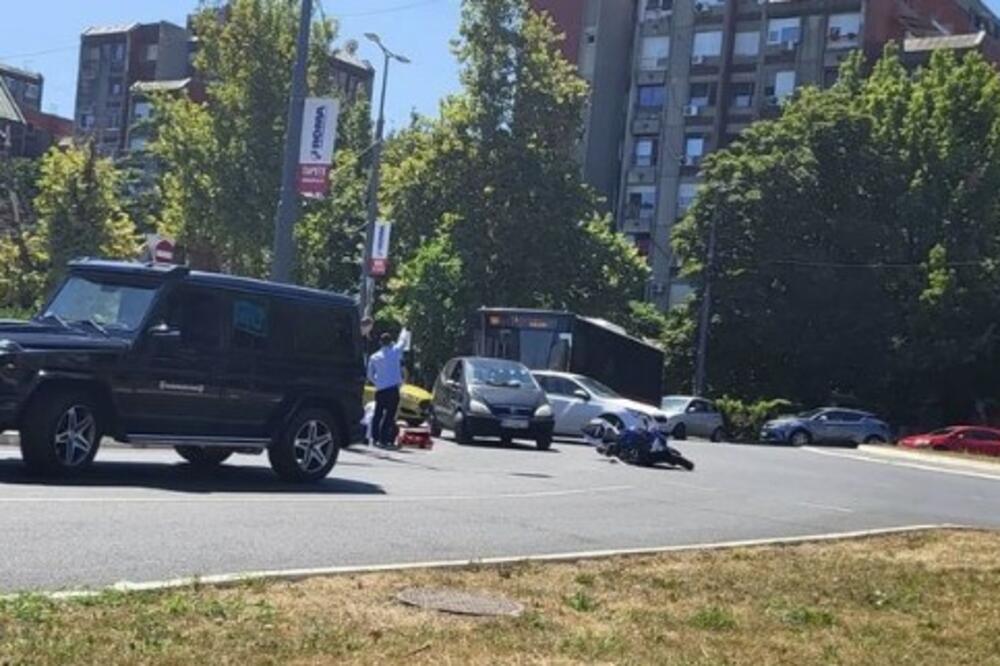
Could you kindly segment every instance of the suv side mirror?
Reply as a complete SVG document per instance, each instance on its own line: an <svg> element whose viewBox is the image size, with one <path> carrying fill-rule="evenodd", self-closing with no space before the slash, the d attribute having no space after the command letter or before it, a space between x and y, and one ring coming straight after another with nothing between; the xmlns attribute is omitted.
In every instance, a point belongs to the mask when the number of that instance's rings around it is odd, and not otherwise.
<svg viewBox="0 0 1000 666"><path fill-rule="evenodd" d="M577 389L573 392L573 396L585 402L589 402L591 398L587 392L582 389Z"/></svg>

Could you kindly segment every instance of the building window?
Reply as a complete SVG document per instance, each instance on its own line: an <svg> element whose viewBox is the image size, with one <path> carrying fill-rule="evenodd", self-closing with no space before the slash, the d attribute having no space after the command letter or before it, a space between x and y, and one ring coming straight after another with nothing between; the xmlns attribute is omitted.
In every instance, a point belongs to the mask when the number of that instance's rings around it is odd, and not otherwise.
<svg viewBox="0 0 1000 666"><path fill-rule="evenodd" d="M672 10L673 4L673 0L646 0L645 9L647 12L668 11Z"/></svg>
<svg viewBox="0 0 1000 666"><path fill-rule="evenodd" d="M145 51L145 61L156 61L158 58L158 44L151 44L146 46Z"/></svg>
<svg viewBox="0 0 1000 666"><path fill-rule="evenodd" d="M757 57L759 50L760 34L756 31L747 31L745 32L737 32L734 41L734 55L742 57Z"/></svg>
<svg viewBox="0 0 1000 666"><path fill-rule="evenodd" d="M125 44L115 44L111 46L110 57L113 62L120 62L124 61L125 57Z"/></svg>
<svg viewBox="0 0 1000 666"><path fill-rule="evenodd" d="M669 64L670 38L667 36L643 37L640 64L640 68L646 70L665 69Z"/></svg>
<svg viewBox="0 0 1000 666"><path fill-rule="evenodd" d="M652 186L636 186L628 189L626 216L629 219L638 219L645 220L654 218L656 203L656 188Z"/></svg>
<svg viewBox="0 0 1000 666"><path fill-rule="evenodd" d="M795 73L792 69L788 71L779 71L774 73L773 82L766 91L767 96L772 98L776 101L781 101L793 94L795 87Z"/></svg>
<svg viewBox="0 0 1000 666"><path fill-rule="evenodd" d="M662 109L666 101L666 91L664 85L644 85L638 87L638 106L641 111L658 111Z"/></svg>
<svg viewBox="0 0 1000 666"><path fill-rule="evenodd" d="M696 82L690 84L689 91L689 98L688 102L691 106L704 107L713 106L715 102L715 85L707 82Z"/></svg>
<svg viewBox="0 0 1000 666"><path fill-rule="evenodd" d="M753 107L754 82L733 82L731 89L731 107L737 109L749 109Z"/></svg>
<svg viewBox="0 0 1000 666"><path fill-rule="evenodd" d="M133 111L133 121L141 121L148 120L152 115L152 104L148 101L139 101L134 104Z"/></svg>
<svg viewBox="0 0 1000 666"><path fill-rule="evenodd" d="M828 26L828 44L829 48L850 48L856 46L861 29L861 17L860 13L847 13L845 14L834 14L829 17Z"/></svg>
<svg viewBox="0 0 1000 666"><path fill-rule="evenodd" d="M705 138L700 135L688 135L685 140L685 151L684 166L698 166L704 153L705 145Z"/></svg>
<svg viewBox="0 0 1000 666"><path fill-rule="evenodd" d="M34 83L29 83L26 87L25 93L24 94L27 99L33 100L37 100L40 95L40 88L38 84Z"/></svg>
<svg viewBox="0 0 1000 666"><path fill-rule="evenodd" d="M129 150L138 152L144 150L148 143L148 136L140 135L130 137L129 142Z"/></svg>
<svg viewBox="0 0 1000 666"><path fill-rule="evenodd" d="M793 43L798 43L800 39L800 19L797 17L793 18L789 18L771 19L768 23L768 45L778 45L790 42Z"/></svg>
<svg viewBox="0 0 1000 666"><path fill-rule="evenodd" d="M121 79L109 79L109 85L108 92L110 96L119 96L123 94L123 83Z"/></svg>
<svg viewBox="0 0 1000 666"><path fill-rule="evenodd" d="M110 130L115 130L120 128L121 124L121 106L117 104L110 104L106 107L105 122L105 127Z"/></svg>
<svg viewBox="0 0 1000 666"><path fill-rule="evenodd" d="M683 217L693 203L697 193L698 184L694 183L681 183L678 188L677 205L677 213L678 217Z"/></svg>
<svg viewBox="0 0 1000 666"><path fill-rule="evenodd" d="M656 166L658 159L658 138L650 136L637 137L634 148L634 165L638 167L647 167Z"/></svg>
<svg viewBox="0 0 1000 666"><path fill-rule="evenodd" d="M92 46L84 49L84 60L88 62L95 62L100 60L101 54L101 49L97 46Z"/></svg>
<svg viewBox="0 0 1000 666"><path fill-rule="evenodd" d="M88 130L93 129L94 125L94 115L90 113L82 113L79 118L79 127L84 130Z"/></svg>
<svg viewBox="0 0 1000 666"><path fill-rule="evenodd" d="M696 32L694 39L692 53L692 57L696 58L703 57L717 57L721 54L722 40L722 31L708 31L706 32Z"/></svg>

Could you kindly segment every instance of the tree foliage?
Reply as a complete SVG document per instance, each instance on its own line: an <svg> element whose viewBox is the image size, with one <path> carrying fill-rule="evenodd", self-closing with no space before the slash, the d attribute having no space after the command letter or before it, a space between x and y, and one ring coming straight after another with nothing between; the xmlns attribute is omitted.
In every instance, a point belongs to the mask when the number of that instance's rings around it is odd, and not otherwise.
<svg viewBox="0 0 1000 666"><path fill-rule="evenodd" d="M942 51L914 75L905 70L891 46L866 79L859 56L846 63L840 83L825 91L804 89L777 120L753 125L733 146L708 158L699 197L675 233L674 245L687 276L701 276L709 231L714 220L718 240L711 309L709 379L713 391L757 398L782 394L812 405L838 397L885 410L889 416L906 423L968 418L1000 391L998 334L995 313L1000 305L1000 160L1000 77L978 54L961 59Z"/></svg>
<svg viewBox="0 0 1000 666"><path fill-rule="evenodd" d="M273 225L280 187L287 108L298 26L298 5L285 0L236 0L226 3L225 21L219 21L219 3L204 3L194 23L200 47L195 63L207 83L207 103L199 105L186 99L160 98L157 103L157 140L151 148L162 164L162 229L186 246L192 262L203 267L258 276L266 274L273 241ZM336 31L332 20L322 19L314 22L310 58L310 89L315 95L330 92L330 48Z"/></svg>
<svg viewBox="0 0 1000 666"><path fill-rule="evenodd" d="M37 241L40 245L36 260L48 262L50 283L59 278L70 260L82 257L97 257L113 259L134 259L138 252L138 239L134 225L122 208L119 199L122 176L110 160L98 157L90 145L63 151L53 148L42 160L35 207L39 221Z"/></svg>
<svg viewBox="0 0 1000 666"><path fill-rule="evenodd" d="M462 66L463 92L443 102L439 120L416 119L387 149L383 194L386 216L394 221L395 250L404 264L391 286L389 301L394 311L411 325L424 362L425 378L450 355L469 349L471 317L477 307L495 305L565 309L625 321L632 313L629 301L640 296L646 271L639 257L623 238L611 231L611 221L598 215L596 195L581 182L574 152L579 137L586 86L560 54L551 20L529 10L523 0L467 0L463 6L460 40L454 48Z"/></svg>

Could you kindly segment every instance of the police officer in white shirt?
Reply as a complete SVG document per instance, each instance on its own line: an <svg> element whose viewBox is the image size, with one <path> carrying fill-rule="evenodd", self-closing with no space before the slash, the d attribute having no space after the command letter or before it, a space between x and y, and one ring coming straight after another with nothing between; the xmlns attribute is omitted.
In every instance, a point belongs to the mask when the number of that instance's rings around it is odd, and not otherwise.
<svg viewBox="0 0 1000 666"><path fill-rule="evenodd" d="M403 355L409 339L409 332L404 328L394 344L390 335L386 333L380 337L381 348L369 358L367 370L367 379L375 388L375 406L371 428L371 435L377 445L386 448L394 447L396 415L400 399L400 388L403 382L402 367Z"/></svg>

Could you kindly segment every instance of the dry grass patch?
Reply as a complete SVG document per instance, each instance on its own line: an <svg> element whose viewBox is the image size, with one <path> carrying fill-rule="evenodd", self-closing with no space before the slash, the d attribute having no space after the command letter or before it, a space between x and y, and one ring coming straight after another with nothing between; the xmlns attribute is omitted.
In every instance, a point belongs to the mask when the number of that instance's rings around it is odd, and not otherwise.
<svg viewBox="0 0 1000 666"><path fill-rule="evenodd" d="M106 594L92 599L58 602L31 596L0 602L0 664L340 664L565 664L588 663L661 664L1000 664L1000 534L962 531L918 534L844 542L595 560L568 564L531 564L337 577L294 583L253 583L230 589L189 589L158 593ZM412 586L449 587L500 594L524 603L527 611L519 618L481 619L441 615L405 607L393 601L395 593Z"/></svg>

